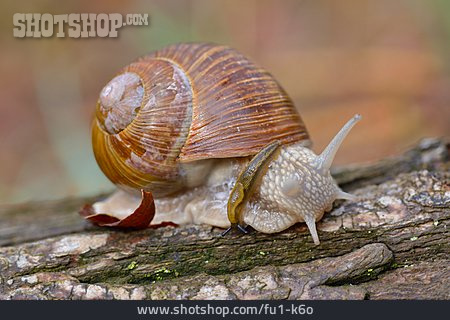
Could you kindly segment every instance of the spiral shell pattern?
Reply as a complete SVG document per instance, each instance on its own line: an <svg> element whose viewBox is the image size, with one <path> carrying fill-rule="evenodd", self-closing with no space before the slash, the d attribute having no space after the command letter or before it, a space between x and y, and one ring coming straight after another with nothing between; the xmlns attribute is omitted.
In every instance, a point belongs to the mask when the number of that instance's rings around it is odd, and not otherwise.
<svg viewBox="0 0 450 320"><path fill-rule="evenodd" d="M242 157L253 155L273 140L278 140L283 144L291 144L308 139L308 134L299 114L287 94L268 72L254 64L238 52L225 46L187 43L169 46L141 58L124 68L102 91L97 105L92 134L94 154L101 169L112 182L125 189L142 189L153 192L155 196L167 195L184 187L182 164L204 159Z"/></svg>

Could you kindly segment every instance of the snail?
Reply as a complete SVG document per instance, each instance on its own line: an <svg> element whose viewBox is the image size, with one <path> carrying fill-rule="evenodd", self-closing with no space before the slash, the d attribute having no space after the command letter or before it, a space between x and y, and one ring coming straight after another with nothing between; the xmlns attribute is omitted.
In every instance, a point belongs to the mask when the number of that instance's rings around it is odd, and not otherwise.
<svg viewBox="0 0 450 320"><path fill-rule="evenodd" d="M225 46L202 43L188 43L169 46L138 59L124 68L102 89L97 104L92 129L92 141L95 158L102 171L119 189L107 199L98 202L93 205L94 212L107 212L121 218L140 205L140 192L151 192L156 210L152 223L171 222L177 224L202 223L224 228L236 228L246 232L247 225L262 233L274 233L284 230L298 222L306 222L315 244L320 244L315 224L332 205L335 199L356 199L351 195L341 190L331 176L329 169L338 148L352 127L361 117L357 115L347 122L321 154L316 156L310 149L310 139L302 119L287 94L270 74L233 49Z"/></svg>

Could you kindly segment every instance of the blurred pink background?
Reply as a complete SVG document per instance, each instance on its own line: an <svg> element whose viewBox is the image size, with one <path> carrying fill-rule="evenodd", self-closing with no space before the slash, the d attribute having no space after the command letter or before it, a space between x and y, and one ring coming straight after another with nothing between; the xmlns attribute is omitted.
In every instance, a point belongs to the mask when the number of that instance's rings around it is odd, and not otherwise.
<svg viewBox="0 0 450 320"><path fill-rule="evenodd" d="M271 72L287 91L298 107L314 142L314 150L318 152L326 145L346 120L356 113L362 113L363 119L347 138L337 157L336 164L370 161L401 153L423 137L448 135L450 131L450 1L329 0L279 1L271 0L229 1L186 0L182 1L75 1L68 3L54 0L30 2L4 1L0 3L0 71L0 204L99 193L113 188L97 167L91 151L90 138L90 122L97 98L101 89L119 69L139 56L168 44L184 41L207 41L225 44L234 47ZM150 26L128 26L119 30L119 38L111 39L96 38L84 39L62 38L21 39L13 37L13 13L117 13L149 13Z"/></svg>

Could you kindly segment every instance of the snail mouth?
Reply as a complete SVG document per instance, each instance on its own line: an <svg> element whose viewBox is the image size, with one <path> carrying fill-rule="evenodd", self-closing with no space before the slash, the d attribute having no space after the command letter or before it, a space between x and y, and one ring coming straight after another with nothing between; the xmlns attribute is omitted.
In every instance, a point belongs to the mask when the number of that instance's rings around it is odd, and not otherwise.
<svg viewBox="0 0 450 320"><path fill-rule="evenodd" d="M117 134L126 128L136 117L140 110L144 97L144 89L141 77L137 74L132 72L125 72L115 77L102 89L97 106L96 116L100 125L103 130L110 134Z"/></svg>

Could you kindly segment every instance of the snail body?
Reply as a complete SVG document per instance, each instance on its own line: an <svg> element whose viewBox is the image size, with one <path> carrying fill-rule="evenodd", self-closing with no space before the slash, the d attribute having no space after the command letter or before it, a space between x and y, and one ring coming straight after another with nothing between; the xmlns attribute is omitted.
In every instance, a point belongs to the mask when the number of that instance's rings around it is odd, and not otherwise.
<svg viewBox="0 0 450 320"><path fill-rule="evenodd" d="M270 233L282 231L297 222L306 222L316 244L320 243L314 225L337 198L352 199L351 195L341 191L330 175L329 168L339 146L353 125L360 117L356 116L345 125L322 154L316 155L307 147L310 143L308 133L290 98L271 75L234 50L227 47L209 44L180 44L170 46L139 59L126 67L103 88L97 105L92 134L93 149L97 161L104 174L121 189L108 199L93 205L98 212L111 211L120 216L140 201L134 196L140 189L154 194L156 209L154 223L169 221L176 223L205 223L225 228L236 227L243 229L248 225L261 232Z"/></svg>

